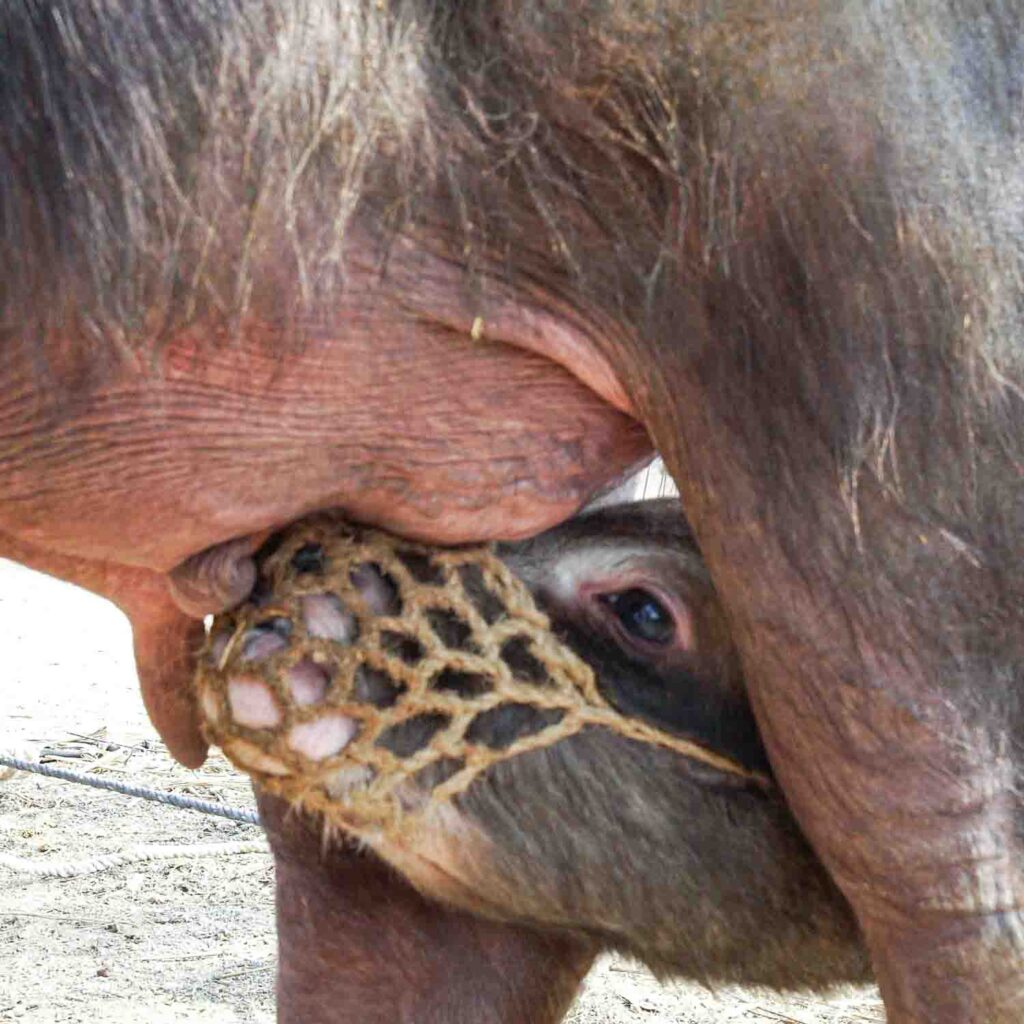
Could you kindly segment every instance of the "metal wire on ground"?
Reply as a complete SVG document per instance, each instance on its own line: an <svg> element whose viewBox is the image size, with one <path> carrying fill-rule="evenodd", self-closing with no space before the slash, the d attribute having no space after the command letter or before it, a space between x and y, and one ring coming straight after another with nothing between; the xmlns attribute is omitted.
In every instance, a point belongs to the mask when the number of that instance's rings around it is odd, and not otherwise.
<svg viewBox="0 0 1024 1024"><path fill-rule="evenodd" d="M0 853L0 867L19 873L40 878L72 878L132 864L161 860L178 859L194 859L206 857L258 853L266 854L270 852L266 841L260 840L183 845L172 844L162 845L140 845L121 852L102 855L80 860L49 862L20 858Z"/></svg>
<svg viewBox="0 0 1024 1024"><path fill-rule="evenodd" d="M67 769L42 764L0 752L0 765L114 792L222 817L249 824L260 825L258 813L255 809L232 808L215 802L110 780Z"/></svg>
<svg viewBox="0 0 1024 1024"><path fill-rule="evenodd" d="M142 845L117 853L107 854L81 860L49 862L39 862L0 853L0 867L37 878L71 878L132 864L169 859L185 859L254 853L270 853L266 840L256 840L184 845ZM53 767L0 751L0 765L15 769L178 807L215 815L248 824L259 825L258 813L253 809L235 808L196 798L100 778L68 769Z"/></svg>

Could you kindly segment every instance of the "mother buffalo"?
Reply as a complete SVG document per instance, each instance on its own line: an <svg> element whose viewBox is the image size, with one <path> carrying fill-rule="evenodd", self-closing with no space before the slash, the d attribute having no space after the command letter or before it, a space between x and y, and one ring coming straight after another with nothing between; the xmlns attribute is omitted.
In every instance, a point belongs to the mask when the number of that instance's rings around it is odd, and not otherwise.
<svg viewBox="0 0 1024 1024"><path fill-rule="evenodd" d="M1015 1022L1024 1018L1020 765L1024 537L1022 313L1024 309L1024 58L1019 5L1008 0L731 3L673 0L19 0L0 14L0 553L110 596L132 619L143 695L162 736L187 765L204 756L184 687L205 611L238 600L253 580L249 553L264 530L322 506L435 543L526 535L561 520L657 447L675 478L736 634L771 761L802 827L859 916L892 1022ZM523 986L537 985L550 959L528 935L472 932L472 942L521 945ZM417 983L406 950L385 991L398 1007ZM352 914L428 915L405 892ZM477 926L453 917L431 940L456 946ZM343 896L329 886L315 896L343 922ZM335 972L362 969L352 955Z"/></svg>

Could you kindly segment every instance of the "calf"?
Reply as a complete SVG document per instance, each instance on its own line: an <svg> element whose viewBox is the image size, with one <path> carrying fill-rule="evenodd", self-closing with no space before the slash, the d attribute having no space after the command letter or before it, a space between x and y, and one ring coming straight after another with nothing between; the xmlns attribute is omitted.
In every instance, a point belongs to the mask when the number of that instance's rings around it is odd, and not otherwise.
<svg viewBox="0 0 1024 1024"><path fill-rule="evenodd" d="M867 978L868 961L849 907L801 837L775 784L754 720L726 617L675 500L620 506L590 513L527 542L499 546L499 555L548 613L555 634L593 668L601 696L624 717L694 744L698 755L592 724L547 745L495 761L450 801L433 801L398 828L359 829L361 839L429 898L492 920L550 932L565 964L578 964L581 950L615 949L640 958L660 974L788 988ZM226 748L272 786L280 765L263 754L285 722L258 676L227 663L228 708L254 742ZM353 774L365 771L357 759L344 763L344 749L361 725L351 718L326 750L327 733L305 725L287 741L310 762L325 765L314 774L343 808ZM272 617L239 633L234 643L250 667L287 651L295 628L266 572L258 582L256 604L273 609ZM545 726L547 711L521 703L504 703L474 719L471 742L499 751ZM328 583L314 583L315 593L301 598L305 631L347 650L359 632L355 618ZM327 713L310 723L337 722L327 670L285 654L281 669L302 706L321 705ZM401 592L385 570L365 564L350 579L375 615L394 617L403 610ZM379 733L378 743L402 759L418 756L440 726L436 716L419 714ZM352 697L386 709L398 699L393 684L360 664ZM302 535L280 554L307 581L321 579L326 557ZM411 785L426 797L437 780L420 770ZM230 641L221 633L210 648L219 663ZM480 677L465 676L465 697L479 696Z"/></svg>

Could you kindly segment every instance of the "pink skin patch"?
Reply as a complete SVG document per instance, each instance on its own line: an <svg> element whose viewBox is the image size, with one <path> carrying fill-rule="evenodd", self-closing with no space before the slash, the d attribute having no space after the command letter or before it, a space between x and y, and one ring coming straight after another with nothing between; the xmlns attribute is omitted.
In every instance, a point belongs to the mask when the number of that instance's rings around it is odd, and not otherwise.
<svg viewBox="0 0 1024 1024"><path fill-rule="evenodd" d="M288 734L288 745L296 752L312 760L320 760L337 754L350 742L357 732L357 723L352 719L340 714L324 716L308 723L302 723L293 727Z"/></svg>
<svg viewBox="0 0 1024 1024"><path fill-rule="evenodd" d="M393 582L383 575L377 567L369 562L356 567L351 573L350 580L365 600L371 613L380 616L396 615L401 611L396 588Z"/></svg>
<svg viewBox="0 0 1024 1024"><path fill-rule="evenodd" d="M345 608L342 602L335 594L326 593L306 596L302 600L302 613L306 628L310 636L321 638L344 644L350 644L356 638L357 632L356 620Z"/></svg>
<svg viewBox="0 0 1024 1024"><path fill-rule="evenodd" d="M321 703L326 693L329 680L326 671L309 659L303 659L287 670L285 677L294 701L298 705L306 706Z"/></svg>
<svg viewBox="0 0 1024 1024"><path fill-rule="evenodd" d="M252 677L242 677L231 678L228 683L228 700L233 718L238 724L252 728L273 728L281 724L282 716L272 693L263 682Z"/></svg>
<svg viewBox="0 0 1024 1024"><path fill-rule="evenodd" d="M243 640L242 657L251 660L262 660L267 658L288 646L287 639L276 632L259 632L251 631Z"/></svg>

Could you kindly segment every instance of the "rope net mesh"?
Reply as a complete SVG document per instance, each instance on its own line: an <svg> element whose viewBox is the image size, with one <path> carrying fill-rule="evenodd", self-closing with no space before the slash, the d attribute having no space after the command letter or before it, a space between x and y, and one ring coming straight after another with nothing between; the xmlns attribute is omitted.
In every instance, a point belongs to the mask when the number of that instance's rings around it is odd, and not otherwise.
<svg viewBox="0 0 1024 1024"><path fill-rule="evenodd" d="M349 831L394 831L430 805L452 799L495 763L556 743L589 725L607 728L635 740L662 746L736 776L751 774L731 759L618 712L601 696L592 669L557 638L529 591L487 546L437 549L352 525L335 515L321 514L290 527L259 562L260 578L251 601L214 620L195 678L196 694L208 739L267 790L316 811ZM235 705L237 694L252 686L260 688L261 713L243 725ZM334 615L331 629L322 627L324 607ZM497 716L504 718L504 729L493 728Z"/></svg>

